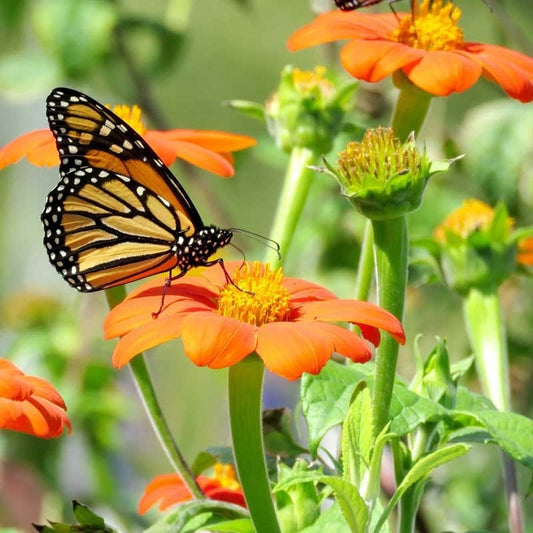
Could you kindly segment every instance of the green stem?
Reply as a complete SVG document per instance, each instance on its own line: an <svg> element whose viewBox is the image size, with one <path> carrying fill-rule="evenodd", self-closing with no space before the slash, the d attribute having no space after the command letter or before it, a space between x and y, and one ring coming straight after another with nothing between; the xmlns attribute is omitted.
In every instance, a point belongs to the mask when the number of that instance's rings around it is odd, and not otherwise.
<svg viewBox="0 0 533 533"><path fill-rule="evenodd" d="M257 533L280 533L271 494L264 456L262 435L261 402L264 366L258 355L252 354L237 364L230 367L228 375L229 405L231 427L234 453L240 481L253 522Z"/></svg>
<svg viewBox="0 0 533 533"><path fill-rule="evenodd" d="M355 288L355 300L367 301L368 299L372 278L374 264L373 249L374 240L373 239L373 235L372 224L370 220L367 220L365 226L358 267Z"/></svg>
<svg viewBox="0 0 533 533"><path fill-rule="evenodd" d="M280 198L271 232L271 238L279 243L281 252L283 258L287 255L296 227L304 207L312 181L313 172L307 167L316 163L317 155L311 150L307 148L293 148L290 157ZM268 248L264 261L275 267L281 266L283 260L280 260L275 250Z"/></svg>
<svg viewBox="0 0 533 533"><path fill-rule="evenodd" d="M396 72L393 79L396 85L400 87L400 91L393 117L392 124L393 131L398 138L404 142L413 131L417 138L428 111L432 96L414 86L405 76L400 70Z"/></svg>
<svg viewBox="0 0 533 533"><path fill-rule="evenodd" d="M511 411L507 340L506 334L497 287L490 287L483 290L474 288L470 290L464 301L464 312L467 330L471 344L474 350L477 370L484 391L498 409L502 411ZM506 454L502 451L504 484L508 508L508 521L511 533L522 533L524 529L524 523L522 505L518 490L515 465Z"/></svg>
<svg viewBox="0 0 533 533"><path fill-rule="evenodd" d="M164 417L155 392L143 354L141 353L131 360L129 364L137 389L154 430L171 464L195 498L200 499L206 498L197 484L194 476L174 440ZM124 286L119 286L105 291L110 310L125 298L126 294Z"/></svg>
<svg viewBox="0 0 533 533"><path fill-rule="evenodd" d="M477 370L485 393L499 410L507 411L511 410L510 401L508 358L506 338L500 303L496 288L481 290L472 288L464 301L464 312L468 334L475 353Z"/></svg>
<svg viewBox="0 0 533 533"><path fill-rule="evenodd" d="M407 266L408 246L406 218L403 216L398 218L380 221L372 220L374 235L374 249L376 269L376 282L378 298L378 305L390 312L401 321L403 316L407 276ZM383 333L383 337L376 353L376 364L373 403L375 427L374 427L376 438L388 421L396 368L399 346L396 340L387 333Z"/></svg>

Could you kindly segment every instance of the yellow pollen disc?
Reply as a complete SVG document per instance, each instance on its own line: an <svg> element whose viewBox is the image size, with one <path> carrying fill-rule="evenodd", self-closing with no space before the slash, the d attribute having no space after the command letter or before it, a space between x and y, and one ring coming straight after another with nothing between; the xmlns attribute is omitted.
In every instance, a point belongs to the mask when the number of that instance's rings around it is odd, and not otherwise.
<svg viewBox="0 0 533 533"><path fill-rule="evenodd" d="M326 99L333 95L335 89L334 85L331 81L324 77L327 69L323 66L318 66L312 71L306 71L295 68L292 72L292 78L295 89L302 95L309 95L317 89L322 95Z"/></svg>
<svg viewBox="0 0 533 533"><path fill-rule="evenodd" d="M450 1L443 4L443 0L434 0L430 6L430 0L423 0L419 6L418 13L414 16L406 17L401 20L398 28L394 32L393 37L397 42L405 44L414 48L430 51L445 51L459 49L463 42L463 31L456 25L461 15L461 10Z"/></svg>
<svg viewBox="0 0 533 533"><path fill-rule="evenodd" d="M213 479L217 480L223 488L227 488L233 490L240 490L240 485L236 478L233 466L229 464L216 463L214 466L214 472Z"/></svg>
<svg viewBox="0 0 533 533"><path fill-rule="evenodd" d="M289 293L281 284L283 277L282 269L271 270L269 265L264 265L255 261L251 266L244 264L235 274L233 278L234 285L229 283L222 289L218 302L218 313L223 316L235 318L243 322L259 326L268 323L285 320L290 310L289 301Z"/></svg>
<svg viewBox="0 0 533 533"><path fill-rule="evenodd" d="M466 199L460 207L451 213L436 229L434 235L436 240L445 243L447 242L446 231L451 232L460 237L465 239L470 235L476 231L488 229L494 217L494 209L485 203L476 199ZM507 221L509 228L513 226L513 219L508 217Z"/></svg>
<svg viewBox="0 0 533 533"><path fill-rule="evenodd" d="M141 120L142 111L140 107L134 104L132 107L125 105L117 105L113 107L112 111L123 120L139 134L139 135L143 135L146 131L145 127Z"/></svg>
<svg viewBox="0 0 533 533"><path fill-rule="evenodd" d="M345 176L357 181L366 176L372 176L377 180L381 181L402 172L416 171L420 164L420 155L413 143L403 144L394 134L392 128L379 128L367 130L361 142L349 142L345 151L339 153L338 158L339 168Z"/></svg>

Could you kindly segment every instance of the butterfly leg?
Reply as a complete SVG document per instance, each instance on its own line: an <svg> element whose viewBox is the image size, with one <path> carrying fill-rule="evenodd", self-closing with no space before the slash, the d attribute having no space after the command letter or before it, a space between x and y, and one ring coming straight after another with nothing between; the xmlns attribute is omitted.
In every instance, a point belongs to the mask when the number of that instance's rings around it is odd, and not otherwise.
<svg viewBox="0 0 533 533"><path fill-rule="evenodd" d="M177 275L172 277L172 271L169 271L169 274L165 281L162 292L160 308L156 312L152 312L152 318L157 319L159 315L162 311L164 306L165 297L167 292L171 285L172 281L180 278L186 274L187 270L184 270Z"/></svg>

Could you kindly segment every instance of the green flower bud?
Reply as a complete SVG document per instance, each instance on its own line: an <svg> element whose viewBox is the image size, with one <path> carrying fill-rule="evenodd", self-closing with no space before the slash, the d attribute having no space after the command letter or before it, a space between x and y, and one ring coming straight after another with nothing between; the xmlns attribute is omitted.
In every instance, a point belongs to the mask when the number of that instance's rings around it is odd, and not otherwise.
<svg viewBox="0 0 533 533"><path fill-rule="evenodd" d="M265 105L265 114L268 129L279 147L288 153L295 147L307 148L317 153L326 153L330 151L335 138L342 129L345 113L350 109L352 98L357 83L351 81L341 84L323 67L316 67L314 71L304 71L288 65L282 73L278 90Z"/></svg>
<svg viewBox="0 0 533 533"><path fill-rule="evenodd" d="M420 206L428 179L436 172L448 169L451 162L430 162L425 153L420 153L415 146L413 135L404 144L395 136L391 128L380 128L373 130L367 130L361 142L352 142L339 155L337 169L326 163L328 169L340 183L342 192L362 215L374 220L384 220L398 217L415 210Z"/></svg>
<svg viewBox="0 0 533 533"><path fill-rule="evenodd" d="M455 380L452 376L449 357L445 340L439 339L433 349L424 362L418 357L417 371L410 386L411 389L420 395L431 399L449 409L453 409L455 406L457 385Z"/></svg>
<svg viewBox="0 0 533 533"><path fill-rule="evenodd" d="M516 269L517 239L510 233L514 222L508 215L505 207L502 203L494 209L479 200L469 199L464 202L462 206L450 214L447 218L435 231L435 239L440 246L440 266L447 284L459 293L465 295L473 288L480 289L497 287Z"/></svg>

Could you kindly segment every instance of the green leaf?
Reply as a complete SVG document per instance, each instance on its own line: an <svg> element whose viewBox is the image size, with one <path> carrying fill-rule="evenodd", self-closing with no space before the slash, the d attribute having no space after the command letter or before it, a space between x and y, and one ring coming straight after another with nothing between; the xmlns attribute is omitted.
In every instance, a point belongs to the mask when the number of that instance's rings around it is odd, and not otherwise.
<svg viewBox="0 0 533 533"><path fill-rule="evenodd" d="M301 381L302 410L307 422L309 433L309 444L311 453L315 458L320 441L324 435L333 427L343 422L349 407L354 390L361 381L371 379L374 367L370 362L365 365L356 364L352 365L341 365L331 360L322 370L320 374L316 375L304 374Z"/></svg>
<svg viewBox="0 0 533 533"><path fill-rule="evenodd" d="M342 453L344 469L344 479L357 486L360 486L364 474L369 467L374 443L373 433L374 429L370 391L363 382L365 386L357 395L350 407L347 414L343 425L342 442Z"/></svg>
<svg viewBox="0 0 533 533"><path fill-rule="evenodd" d="M533 420L518 414L512 413L506 413L496 410L491 411L485 410L477 415L479 419L498 445L514 459L533 470Z"/></svg>
<svg viewBox="0 0 533 533"><path fill-rule="evenodd" d="M250 118L258 120L264 123L266 121L265 114L265 110L263 104L261 104L254 102L242 100L232 100L224 102L223 104L233 109Z"/></svg>
<svg viewBox="0 0 533 533"><path fill-rule="evenodd" d="M389 428L390 432L400 436L406 435L421 425L430 422L436 422L450 416L448 410L436 402L421 396L410 390L401 384L395 384L393 391L393 395L391 401L390 413L391 423Z"/></svg>
<svg viewBox="0 0 533 533"><path fill-rule="evenodd" d="M348 525L345 520L341 509L338 503L336 501L331 507L322 512L316 522L311 526L306 528L298 533L347 533Z"/></svg>
<svg viewBox="0 0 533 533"><path fill-rule="evenodd" d="M471 391L467 388L463 386L458 386L456 400L455 411L471 411L478 412L486 410L493 410L496 408L489 398L480 394Z"/></svg>
<svg viewBox="0 0 533 533"><path fill-rule="evenodd" d="M408 488L427 477L436 468L452 460L465 454L471 448L464 444L455 444L436 451L420 458L407 473L401 483L396 490L388 505L374 529L372 533L379 533L380 529L399 500Z"/></svg>
<svg viewBox="0 0 533 533"><path fill-rule="evenodd" d="M86 506L75 500L72 502L73 506L73 512L75 517L81 525L101 527L105 527L105 523L102 517L99 516L94 513Z"/></svg>
<svg viewBox="0 0 533 533"><path fill-rule="evenodd" d="M255 533L255 529L251 520L249 519L238 519L229 521L221 522L215 525L210 525L209 528L210 531L218 531L232 533Z"/></svg>
<svg viewBox="0 0 533 533"><path fill-rule="evenodd" d="M211 500L195 500L181 505L164 516L149 528L145 530L145 533L185 533L187 527L191 525L191 522L196 521L195 527L199 527L207 523L214 524L223 522L229 519L249 518L249 514L247 510L237 505Z"/></svg>
<svg viewBox="0 0 533 533"><path fill-rule="evenodd" d="M364 501L361 497L356 487L350 483L342 479L331 476L323 476L321 482L325 483L334 489L339 505L348 524L352 533L360 533L364 531L368 520L368 510Z"/></svg>
<svg viewBox="0 0 533 533"><path fill-rule="evenodd" d="M196 457L191 467L192 473L196 476L200 474L206 470L214 465L217 461L217 457L213 454L206 451L201 451Z"/></svg>

